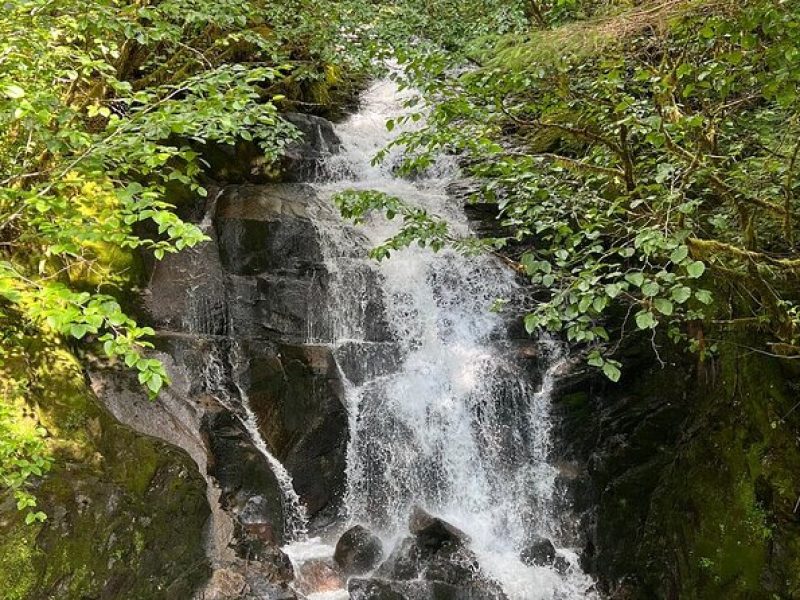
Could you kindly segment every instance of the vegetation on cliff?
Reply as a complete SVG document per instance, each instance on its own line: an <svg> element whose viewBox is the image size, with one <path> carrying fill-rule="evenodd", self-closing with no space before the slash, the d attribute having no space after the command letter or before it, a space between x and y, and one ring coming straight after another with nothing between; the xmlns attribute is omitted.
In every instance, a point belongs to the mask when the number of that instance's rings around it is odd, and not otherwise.
<svg viewBox="0 0 800 600"><path fill-rule="evenodd" d="M704 335L704 326L766 334L759 351L795 357L800 350L797 288L800 257L795 239L800 201L798 176L800 143L800 11L795 3L755 0L744 2L653 1L634 7L614 2L590 17L547 28L490 38L477 36L454 51L410 55L407 82L421 91L425 106L403 118L417 120L427 112L426 127L400 136L396 143L408 151L407 170L425 169L438 151L462 155L467 171L483 184L474 200L496 204L509 237L482 241L491 247L509 247L520 271L542 288L544 301L533 304L525 327L564 333L569 340L583 347L588 360L614 381L620 377L620 363L612 356L622 334L607 329L608 314L622 306L628 312L621 329L652 331L663 325L672 337L703 353L715 349L715 340ZM476 240L453 240L444 223L395 199L375 194L345 194L339 201L345 215L357 218L373 208L404 216L402 232L374 251L377 257L414 242L440 247L451 243L467 250L476 248ZM557 19L571 18L582 9L575 3L572 14L557 13Z"/></svg>
<svg viewBox="0 0 800 600"><path fill-rule="evenodd" d="M348 96L379 58L394 58L406 67L401 82L420 91L404 119L425 124L399 137L409 172L423 170L441 152L456 154L479 186L473 200L495 206L508 235L490 239L455 239L441 219L375 192L342 195L342 213L357 220L373 209L403 218L402 231L373 252L379 258L410 244L499 250L538 288L524 325L562 334L613 382L623 377L619 349L627 331L640 331L661 361L663 333L705 357L723 347L746 347L759 357L723 356L719 391L698 394L698 419L721 424L707 439L687 441L659 487L640 554L652 565L679 547L680 572L656 593L749 595L762 590L766 572L776 593L797 592L796 439L784 426L796 408L783 374L767 356L788 362L800 357L800 253L797 232L800 194L800 6L783 0L546 1L400 0L394 2L223 0L16 0L0 18L0 514L0 571L20 573L9 597L82 594L138 585L141 597L187 595L206 567L199 535L206 510L200 481L185 456L118 426L95 402L64 340L132 367L153 396L169 381L161 363L146 356L152 331L135 323L125 298L140 283L142 256L158 259L203 241L201 230L179 219L169 198L206 195L206 152L211 146L253 141L271 162L300 134L280 113L293 108L322 112ZM80 498L113 507L109 521L92 519ZM188 574L172 582L152 557L175 556L170 572ZM689 526L672 514L697 516ZM104 552L94 552L97 539L108 542ZM150 512L154 521L135 521Z"/></svg>
<svg viewBox="0 0 800 600"><path fill-rule="evenodd" d="M309 2L147 1L130 3L113 0L22 0L5 5L0 22L0 337L0 365L14 361L20 335L71 338L133 368L154 397L168 378L161 364L143 354L153 330L139 326L126 310L126 297L140 281L142 255L160 258L204 240L198 228L179 219L169 199L179 192L201 198L207 193L204 187L204 153L209 146L253 140L267 159L274 161L299 132L278 113L291 105L331 103L368 69L367 36L360 33L372 9L351 2ZM34 399L26 374L12 369L5 374L0 403L0 485L15 492L20 509L33 508L34 499L23 491L29 477L42 475L52 463L45 429L28 410ZM42 511L31 511L28 519L44 519Z"/></svg>

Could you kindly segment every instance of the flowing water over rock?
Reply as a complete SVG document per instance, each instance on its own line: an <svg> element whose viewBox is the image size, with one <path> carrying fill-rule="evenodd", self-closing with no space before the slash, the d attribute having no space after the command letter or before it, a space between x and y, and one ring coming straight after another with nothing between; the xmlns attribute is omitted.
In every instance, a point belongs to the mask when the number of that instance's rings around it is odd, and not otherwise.
<svg viewBox="0 0 800 600"><path fill-rule="evenodd" d="M309 340L331 344L343 377L350 426L345 507L347 522L364 524L383 538L389 549L408 533L409 516L418 505L463 532L484 576L499 583L507 597L521 600L594 598L591 579L582 573L555 509L556 469L547 461L551 452L549 394L562 358L558 346L545 340L539 343L537 366L521 357L507 334L508 320L489 310L495 300L519 294L511 271L490 256L465 257L449 250L436 253L415 246L395 253L380 264L367 258L367 250L395 231L398 224L372 215L363 227L354 228L342 222L327 200L344 189L374 189L389 193L446 219L456 234L468 233L469 225L460 202L446 193L458 170L445 159L413 182L393 175L393 158L376 167L370 160L398 132L388 133L384 122L402 111L402 95L390 81L379 82L365 93L361 111L336 128L342 149L327 161L328 182L315 185L322 202L311 217L319 233L325 265L330 275L328 309L309 324ZM558 555L537 563L530 548L544 538L554 540ZM313 553L307 541L286 549L296 562ZM357 596L374 584L359 583L354 592Z"/></svg>

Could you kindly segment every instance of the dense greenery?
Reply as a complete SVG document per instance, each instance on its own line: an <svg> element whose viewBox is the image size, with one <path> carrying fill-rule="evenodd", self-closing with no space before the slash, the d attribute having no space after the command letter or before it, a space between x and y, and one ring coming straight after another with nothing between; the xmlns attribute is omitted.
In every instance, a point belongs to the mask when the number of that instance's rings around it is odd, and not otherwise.
<svg viewBox="0 0 800 600"><path fill-rule="evenodd" d="M0 20L0 365L14 363L26 335L55 335L82 340L84 349L96 349L138 371L140 381L154 397L168 378L160 362L146 356L152 329L139 326L125 309L125 297L138 282L142 253L159 259L204 240L201 230L177 217L169 198L177 192L205 197L203 155L207 146L254 139L268 160L275 160L298 133L278 112L297 104L333 103L335 90L364 74L369 65L370 23L374 9L359 2L318 2L292 1L168 0L129 2L113 0L21 0L6 4ZM32 382L22 373L4 369L0 405L0 487L15 489L20 508L34 507L34 499L23 491L30 475L41 475L51 464L45 430L27 410ZM30 519L43 519L42 513L31 513Z"/></svg>
<svg viewBox="0 0 800 600"><path fill-rule="evenodd" d="M139 282L142 254L158 259L205 240L202 231L178 218L169 198L179 192L202 198L206 193L204 152L209 146L255 140L268 160L276 160L299 133L279 114L290 107L316 111L335 102L372 69L375 57L396 59L406 67L400 83L420 91L406 115L388 124L392 128L407 119L426 123L397 138L407 152L406 170L424 170L440 152L457 154L478 185L474 200L495 204L508 235L491 240L454 239L444 221L398 199L375 193L343 194L339 207L355 220L376 209L403 218L402 231L373 252L378 259L412 242L461 249L501 248L542 293L526 318L527 329L558 331L584 349L587 360L615 381L621 376L615 349L627 330L641 330L655 337L660 328L700 352L714 351L713 330L748 328L768 341L757 350L791 358L800 352L797 223L800 183L800 6L776 0L712 1L672 0L652 3L518 0L279 1L185 0L19 0L5 5L0 30L0 368L24 361L24 339L34 335L66 337L138 371L140 382L154 395L169 381L162 365L146 355L152 330L140 326L127 312L125 298ZM30 522L45 519L27 490L30 478L47 472L53 461L48 432L30 409L28 373L8 367L0 371L0 488L11 489ZM608 326L621 309L622 331Z"/></svg>
<svg viewBox="0 0 800 600"><path fill-rule="evenodd" d="M508 236L483 243L506 248L518 261L518 269L545 293L526 318L527 330L549 329L584 347L588 360L616 381L621 367L612 354L625 330L653 331L664 325L672 337L703 353L715 349L705 329L744 328L767 333L769 347L757 349L791 357L800 351L797 286L800 263L796 238L800 184L797 175L800 146L800 8L794 3L765 0L720 2L660 2L633 8L605 6L592 18L494 39L476 36L453 51L409 55L406 83L428 100L400 120L427 118L427 127L402 134L395 143L407 149L407 170L425 169L439 152L459 153L466 169L481 185L474 200L495 203ZM373 252L378 258L411 243L475 248L476 240L454 240L442 220L381 194L345 194L338 200L345 215L357 218L374 209L404 216L402 231ZM579 2L562 11L541 12L553 20L569 20L583 12ZM622 332L608 330L609 316L623 308Z"/></svg>

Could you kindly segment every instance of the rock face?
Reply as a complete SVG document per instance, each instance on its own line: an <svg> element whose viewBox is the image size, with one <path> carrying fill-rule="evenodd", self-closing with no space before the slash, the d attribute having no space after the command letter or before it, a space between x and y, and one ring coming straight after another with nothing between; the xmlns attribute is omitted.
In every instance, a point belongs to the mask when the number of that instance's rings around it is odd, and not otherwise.
<svg viewBox="0 0 800 600"><path fill-rule="evenodd" d="M367 529L360 525L356 525L344 533L340 538L335 548L334 561L346 575L357 575L365 573L376 567L383 558L383 545L380 538L370 533Z"/></svg>
<svg viewBox="0 0 800 600"><path fill-rule="evenodd" d="M119 419L187 449L206 476L212 513L208 550L214 574L202 593L206 598L281 597L294 574L287 557L277 548L288 539L286 485L292 485L306 508L312 528L324 526L336 518L343 493L348 425L339 373L329 347L309 342L309 338L328 339L331 331L326 314L328 275L321 250L320 235L310 216L321 208L311 186L300 184L256 184L243 181L267 181L272 175L249 176L239 147L235 158L220 156L217 165L239 161L240 182L211 190L203 211L183 207L184 217L199 224L211 240L155 264L141 303L141 320L157 331L157 356L165 362L173 382L156 404L148 403L126 373L94 372L95 387ZM312 179L321 158L337 147L331 124L317 117L288 116L306 134L305 141L292 147L280 169L283 180ZM292 481L278 479L264 451L282 463Z"/></svg>
<svg viewBox="0 0 800 600"><path fill-rule="evenodd" d="M498 585L481 574L477 559L467 547L468 539L464 533L447 522L428 513L416 506L408 522L411 535L401 540L371 578L354 578L349 581L348 591L353 599L395 600L435 600L452 598L458 600L503 600L505 597Z"/></svg>
<svg viewBox="0 0 800 600"><path fill-rule="evenodd" d="M624 355L623 381L617 386L579 371L561 384L554 404L561 417L562 452L577 466L578 475L569 480L590 544L583 563L597 576L608 591L633 598L698 598L795 597L800 593L800 526L796 514L797 492L785 490L786 474L800 472L800 448L790 438L798 423L779 422L774 415L786 415L795 403L800 374L771 358L738 351L736 344L722 347L718 357L703 364L664 342L659 352L666 366L655 365L648 339L639 344L630 342ZM740 340L739 346L752 345L753 340Z"/></svg>
<svg viewBox="0 0 800 600"><path fill-rule="evenodd" d="M548 566L553 564L556 559L556 551L552 542L548 539L534 534L526 544L525 547L520 554L520 558L523 563L529 566Z"/></svg>
<svg viewBox="0 0 800 600"><path fill-rule="evenodd" d="M123 597L163 599L191 597L194 590L208 578L210 567L202 540L210 512L206 498L205 483L190 457L175 447L137 433L116 421L98 402L85 383L82 372L74 358L54 341L32 338L25 341L26 364L15 365L9 362L0 368L0 377L6 377L6 369L29 369L28 377L37 381L35 411L49 432L54 452L54 468L42 478L35 490L39 508L49 516L43 524L25 525L24 515L10 500L0 502L0 596L7 599L76 598L113 599Z"/></svg>
<svg viewBox="0 0 800 600"><path fill-rule="evenodd" d="M327 273L320 249L319 235L308 215L318 203L311 187L298 184L255 185L247 184L225 187L205 216L206 230L212 241L188 252L169 257L156 267L144 305L152 325L174 339L180 336L208 340L213 346L213 361L193 360L172 341L163 348L172 356L178 351L189 372L190 395L221 397L230 415L213 414L202 422L210 433L218 424L226 433L207 438L215 443L209 468L218 469L235 448L250 462L260 463L255 471L268 470L264 457L252 446L244 451L241 443L226 442L234 429L244 438L250 437L241 424L247 403L270 451L292 475L294 486L312 516L322 525L336 516L344 485L347 420L338 373L329 347L305 343L310 330L326 333L325 306ZM249 495L265 499L261 505L275 541L281 541L280 504L281 492L274 478L261 475L250 478L259 489L251 489ZM236 491L224 494L237 506L248 504L236 484Z"/></svg>

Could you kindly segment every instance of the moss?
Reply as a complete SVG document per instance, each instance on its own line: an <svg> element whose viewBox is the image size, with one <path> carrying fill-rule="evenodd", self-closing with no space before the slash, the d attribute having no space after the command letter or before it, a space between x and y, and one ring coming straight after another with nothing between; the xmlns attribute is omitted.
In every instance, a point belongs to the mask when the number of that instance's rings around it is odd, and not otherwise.
<svg viewBox="0 0 800 600"><path fill-rule="evenodd" d="M11 501L0 505L0 574L14 574L13 581L0 581L0 588L12 598L167 598L190 597L194 587L208 576L202 533L209 511L205 495L205 482L188 456L171 446L140 435L115 421L87 388L79 365L66 349L52 340L32 336L25 341L27 375L32 384L29 400L40 421L47 427L55 461L52 471L42 478L33 490L48 519L41 526L26 526Z"/></svg>
<svg viewBox="0 0 800 600"><path fill-rule="evenodd" d="M0 517L0 529L10 528L13 532L0 543L0 588L3 592L3 600L22 600L30 597L37 584L37 572L33 565L33 560L37 552L34 545L37 533L41 529L40 525L25 526L22 513L13 514L9 510L7 515Z"/></svg>
<svg viewBox="0 0 800 600"><path fill-rule="evenodd" d="M651 580L649 589L660 594L676 594L681 598L724 598L797 597L800 591L800 527L793 513L800 484L800 451L794 438L795 424L781 422L779 418L790 410L793 403L788 394L787 379L776 359L741 352L736 344L725 345L715 365L706 374L709 378L691 397L695 405L690 421L695 431L681 446L674 462L662 477L661 484L654 494L644 549L650 564L656 564L666 556L676 557L670 569L653 569L659 581Z"/></svg>

